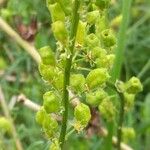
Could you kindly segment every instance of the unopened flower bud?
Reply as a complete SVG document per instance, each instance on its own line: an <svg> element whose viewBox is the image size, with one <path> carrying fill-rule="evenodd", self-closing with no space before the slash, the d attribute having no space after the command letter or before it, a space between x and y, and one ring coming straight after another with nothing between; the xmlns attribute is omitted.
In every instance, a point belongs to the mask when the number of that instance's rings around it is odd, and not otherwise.
<svg viewBox="0 0 150 150"><path fill-rule="evenodd" d="M97 11L92 11L87 13L87 22L90 24L95 24L95 21L96 23L98 16L99 18L99 11L95 10Z"/></svg>
<svg viewBox="0 0 150 150"><path fill-rule="evenodd" d="M143 87L140 81L137 77L132 77L125 85L126 89L126 93L127 92L131 94L137 94L137 93L142 91L143 89Z"/></svg>
<svg viewBox="0 0 150 150"><path fill-rule="evenodd" d="M99 68L97 69L92 70L87 76L86 81L86 82L89 88L94 88L99 87L107 81L110 77L108 73L107 69L103 68Z"/></svg>
<svg viewBox="0 0 150 150"><path fill-rule="evenodd" d="M116 38L113 33L110 29L105 29L107 30L104 30L101 32L101 36L103 43L105 47L110 47L115 45L116 43Z"/></svg>
<svg viewBox="0 0 150 150"><path fill-rule="evenodd" d="M44 107L39 108L41 109L36 113L36 122L40 125L42 125L46 115L47 115L45 110Z"/></svg>
<svg viewBox="0 0 150 150"><path fill-rule="evenodd" d="M70 83L71 87L77 92L81 92L84 91L85 83L85 79L83 75L81 74L73 74L72 76L71 74Z"/></svg>
<svg viewBox="0 0 150 150"><path fill-rule="evenodd" d="M86 23L81 21L79 21L77 32L76 39L76 43L80 45L83 45L86 34Z"/></svg>
<svg viewBox="0 0 150 150"><path fill-rule="evenodd" d="M105 98L101 103L98 108L99 108L100 113L107 121L111 121L114 120L115 114L116 114L116 110L112 102L109 98Z"/></svg>
<svg viewBox="0 0 150 150"><path fill-rule="evenodd" d="M56 74L55 71L55 67L51 66L45 65L42 63L40 63L39 66L39 71L44 80L48 81L52 81Z"/></svg>
<svg viewBox="0 0 150 150"><path fill-rule="evenodd" d="M47 115L44 120L43 125L43 129L46 135L50 138L54 138L55 134L56 135L58 128L58 124L56 120L57 119L52 118L52 116L48 115Z"/></svg>
<svg viewBox="0 0 150 150"><path fill-rule="evenodd" d="M2 132L4 135L6 133L11 134L12 129L11 126L10 121L6 118L4 117L0 117L0 134Z"/></svg>
<svg viewBox="0 0 150 150"><path fill-rule="evenodd" d="M86 96L86 102L91 105L94 106L98 106L101 102L101 101L107 97L107 93L102 89L99 89L93 92L87 93Z"/></svg>
<svg viewBox="0 0 150 150"><path fill-rule="evenodd" d="M74 113L75 118L82 126L86 127L91 118L91 114L89 106L86 105L82 103L78 104L75 108Z"/></svg>
<svg viewBox="0 0 150 150"><path fill-rule="evenodd" d="M113 54L109 54L111 55L106 55L105 57L101 58L97 58L96 61L96 65L98 68L101 67L109 69L113 66L114 58L115 60L115 55Z"/></svg>
<svg viewBox="0 0 150 150"><path fill-rule="evenodd" d="M57 139L53 139L51 144L49 150L61 150L59 140Z"/></svg>
<svg viewBox="0 0 150 150"><path fill-rule="evenodd" d="M58 97L51 91L47 92L43 95L43 100L44 100L43 104L44 108L48 114L49 113L58 112L60 108L60 101Z"/></svg>
<svg viewBox="0 0 150 150"><path fill-rule="evenodd" d="M48 8L51 14L52 22L59 21L60 21L64 22L65 20L65 14L62 9L59 3L53 3L55 4L50 4L49 3Z"/></svg>
<svg viewBox="0 0 150 150"><path fill-rule="evenodd" d="M132 107L133 109L135 97L135 94L130 94L126 92L124 93L125 107L126 111L130 110Z"/></svg>
<svg viewBox="0 0 150 150"><path fill-rule="evenodd" d="M85 39L85 45L90 48L93 49L91 48L96 47L100 45L100 42L97 36L93 33L92 33L88 35L87 35Z"/></svg>
<svg viewBox="0 0 150 150"><path fill-rule="evenodd" d="M123 141L126 143L129 141L134 139L136 135L136 134L134 129L130 127L126 127L122 128Z"/></svg>
<svg viewBox="0 0 150 150"><path fill-rule="evenodd" d="M101 10L106 9L108 8L110 4L110 0L96 0L95 5L96 3L96 7L97 5Z"/></svg>
<svg viewBox="0 0 150 150"><path fill-rule="evenodd" d="M52 30L54 34L55 38L63 44L66 44L68 36L67 30L65 26L64 22L60 21L57 21L53 23L52 26Z"/></svg>
<svg viewBox="0 0 150 150"><path fill-rule="evenodd" d="M107 53L106 50L99 47L94 47L91 52L93 58L101 58L105 57Z"/></svg>
<svg viewBox="0 0 150 150"><path fill-rule="evenodd" d="M48 65L55 65L55 63L56 63L54 54L52 50L49 46L44 46L46 47L42 47L39 51L40 57L41 55L42 62L43 64Z"/></svg>

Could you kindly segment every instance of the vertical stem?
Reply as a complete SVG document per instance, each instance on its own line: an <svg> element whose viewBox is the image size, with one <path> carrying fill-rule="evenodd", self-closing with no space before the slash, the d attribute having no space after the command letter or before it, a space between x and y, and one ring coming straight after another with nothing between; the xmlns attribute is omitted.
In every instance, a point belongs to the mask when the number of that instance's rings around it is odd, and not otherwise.
<svg viewBox="0 0 150 150"><path fill-rule="evenodd" d="M114 64L111 74L112 81L115 82L117 78L118 80L120 77L121 70L122 66L124 57L124 53L126 42L126 34L129 21L130 12L131 4L132 0L123 0L122 15L122 21L120 27L120 29L118 35L118 41L117 45L118 45L115 51L116 58ZM120 102L120 109L119 120L118 125L119 127L117 131L118 139L118 150L120 149L121 135L121 128L123 123L124 109L124 99L121 99ZM114 122L112 122L109 124L110 128L109 126L108 136L106 140L108 143L107 150L111 150L112 149L112 145L109 141L113 140L112 139L113 132L114 128Z"/></svg>
<svg viewBox="0 0 150 150"><path fill-rule="evenodd" d="M74 49L75 43L75 39L77 31L78 24L79 20L79 16L78 11L80 3L79 0L75 0L74 5L72 18L71 22L72 21L70 37L71 44L69 45L69 49L71 53L66 59L66 64L64 73L64 77L63 92L63 104L64 108L62 124L61 131L59 139L60 145L61 143L61 147L63 150L63 146L65 141L66 130L67 128L68 114L68 108L69 98L69 94L68 89L67 89L70 83L70 74L71 70L72 60Z"/></svg>
<svg viewBox="0 0 150 150"><path fill-rule="evenodd" d="M114 81L115 82L120 76L122 66L124 57L122 56L124 56L124 52L126 43L126 34L128 26L130 13L131 4L132 0L123 0L122 16L122 23L121 21L120 29L118 35L118 41L117 45L118 45L115 51L116 53L116 57L112 71L111 75L112 77L112 81Z"/></svg>
<svg viewBox="0 0 150 150"><path fill-rule="evenodd" d="M118 140L117 145L117 149L120 150L121 150L121 146L122 136L122 127L124 119L124 106L125 104L124 97L121 93L120 98L120 103L119 118L118 124L117 135Z"/></svg>

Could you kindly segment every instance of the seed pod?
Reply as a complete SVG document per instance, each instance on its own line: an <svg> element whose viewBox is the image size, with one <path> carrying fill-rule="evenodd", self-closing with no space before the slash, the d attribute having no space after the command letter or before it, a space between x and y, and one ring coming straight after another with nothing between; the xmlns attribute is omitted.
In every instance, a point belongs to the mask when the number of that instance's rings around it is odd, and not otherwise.
<svg viewBox="0 0 150 150"><path fill-rule="evenodd" d="M136 136L135 130L133 128L129 127L126 127L122 128L122 131L123 141L127 143L128 142L131 140L133 140Z"/></svg>
<svg viewBox="0 0 150 150"><path fill-rule="evenodd" d="M124 94L125 106L126 111L127 111L133 108L134 104L135 96L135 94L129 94L125 92Z"/></svg>
<svg viewBox="0 0 150 150"><path fill-rule="evenodd" d="M65 20L65 14L62 9L59 3L56 3L48 5L48 8L51 14L52 22L59 21L60 21L64 22Z"/></svg>
<svg viewBox="0 0 150 150"><path fill-rule="evenodd" d="M10 122L7 118L3 117L0 117L0 133L6 134L5 133L11 134L12 129L11 126Z"/></svg>
<svg viewBox="0 0 150 150"><path fill-rule="evenodd" d="M42 125L46 115L47 115L45 110L44 107L39 108L41 109L36 113L36 121L38 124Z"/></svg>
<svg viewBox="0 0 150 150"><path fill-rule="evenodd" d="M107 69L103 68L99 68L97 69L92 70L87 76L86 81L86 82L89 88L94 88L99 87L107 81L110 77L108 73Z"/></svg>
<svg viewBox="0 0 150 150"><path fill-rule="evenodd" d="M93 33L92 33L88 35L87 35L85 39L85 45L90 48L92 49L94 47L98 47L100 44L100 42L97 36Z"/></svg>
<svg viewBox="0 0 150 150"><path fill-rule="evenodd" d="M70 83L71 87L77 92L83 92L84 91L85 83L85 79L83 75L81 74L73 74L72 76L71 74Z"/></svg>
<svg viewBox="0 0 150 150"><path fill-rule="evenodd" d="M143 87L140 81L137 77L133 77L125 84L126 92L130 94L137 94L137 93L142 91L143 89Z"/></svg>
<svg viewBox="0 0 150 150"><path fill-rule="evenodd" d="M47 6L55 3L55 0L46 0L47 7L49 7Z"/></svg>
<svg viewBox="0 0 150 150"><path fill-rule="evenodd" d="M88 12L87 15L87 22L90 24L96 24L94 23L98 20L96 19L99 18L99 11L95 10L95 11Z"/></svg>
<svg viewBox="0 0 150 150"><path fill-rule="evenodd" d="M95 5L99 7L101 10L106 9L108 8L110 4L110 0L96 0Z"/></svg>
<svg viewBox="0 0 150 150"><path fill-rule="evenodd" d="M85 22L79 21L77 32L76 39L76 43L80 45L83 45L85 39L86 33L86 23Z"/></svg>
<svg viewBox="0 0 150 150"><path fill-rule="evenodd" d="M45 65L42 63L40 63L39 66L39 71L44 80L48 81L52 81L56 74L55 72L55 68L52 66Z"/></svg>
<svg viewBox="0 0 150 150"><path fill-rule="evenodd" d="M91 52L93 58L101 58L105 57L107 53L106 50L99 47L94 47Z"/></svg>
<svg viewBox="0 0 150 150"><path fill-rule="evenodd" d="M98 68L101 67L109 69L112 68L115 57L115 55L113 54L109 54L111 55L106 55L105 57L101 58L97 58L96 61L96 65Z"/></svg>
<svg viewBox="0 0 150 150"><path fill-rule="evenodd" d="M107 121L111 121L114 120L115 114L116 114L116 110L112 102L109 98L105 98L101 103L98 108L99 108L100 113Z"/></svg>
<svg viewBox="0 0 150 150"><path fill-rule="evenodd" d="M103 43L105 47L110 47L115 45L116 43L116 39L114 35L110 29L105 29L107 30L103 30L101 33L101 36Z"/></svg>
<svg viewBox="0 0 150 150"><path fill-rule="evenodd" d="M52 30L54 34L55 38L63 44L66 44L68 36L67 29L66 31L65 24L61 21L57 21L53 23L52 26Z"/></svg>
<svg viewBox="0 0 150 150"><path fill-rule="evenodd" d="M44 120L43 125L43 129L46 135L51 139L53 139L57 132L58 128L58 124L56 120L56 119L53 118L49 115L47 115Z"/></svg>
<svg viewBox="0 0 150 150"><path fill-rule="evenodd" d="M53 85L56 89L61 90L63 87L64 76L62 72L58 72L58 73L55 77L54 82L53 80Z"/></svg>
<svg viewBox="0 0 150 150"><path fill-rule="evenodd" d="M42 63L45 65L55 65L56 63L55 57L53 52L51 48L48 46L44 46L46 47L42 47L39 51L40 57L41 55Z"/></svg>
<svg viewBox="0 0 150 150"><path fill-rule="evenodd" d="M59 140L57 139L53 139L53 140L50 146L49 150L61 150Z"/></svg>
<svg viewBox="0 0 150 150"><path fill-rule="evenodd" d="M86 102L91 105L94 106L98 106L101 102L101 101L107 97L107 93L102 89L99 89L94 92L91 92L86 94Z"/></svg>
<svg viewBox="0 0 150 150"><path fill-rule="evenodd" d="M58 97L51 91L47 92L43 95L43 100L44 100L43 104L44 108L48 114L49 113L58 112L60 108L60 101Z"/></svg>
<svg viewBox="0 0 150 150"><path fill-rule="evenodd" d="M96 33L100 33L104 30L106 30L108 26L107 23L107 17L104 15L100 16L102 17L97 18L96 27ZM100 37L100 36L99 35L99 37Z"/></svg>
<svg viewBox="0 0 150 150"><path fill-rule="evenodd" d="M80 122L81 125L85 127L85 125L86 127L91 118L91 115L90 108L86 105L82 103L81 103L79 104L75 107L74 113L75 119L79 122Z"/></svg>

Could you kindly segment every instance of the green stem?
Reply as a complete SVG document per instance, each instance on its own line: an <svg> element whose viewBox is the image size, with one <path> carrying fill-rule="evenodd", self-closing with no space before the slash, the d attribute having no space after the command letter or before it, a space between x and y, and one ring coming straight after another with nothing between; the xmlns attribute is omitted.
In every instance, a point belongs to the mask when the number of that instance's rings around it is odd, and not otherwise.
<svg viewBox="0 0 150 150"><path fill-rule="evenodd" d="M114 84L110 82L107 82L108 87L109 87L115 91L118 95L120 98L120 102L119 100L120 104L119 117L117 132L117 140L118 138L117 145L117 149L120 150L121 150L121 146L122 136L122 127L124 119L124 106L125 104L124 97L123 93L118 92Z"/></svg>
<svg viewBox="0 0 150 150"><path fill-rule="evenodd" d="M120 75L123 62L124 56L124 52L126 44L126 34L128 26L130 13L131 4L132 0L123 0L122 16L123 17L122 20L120 27L120 28L118 36L118 40L117 47L115 51L116 53L116 57L112 71L111 75L112 77L112 81L116 82L116 79L120 78Z"/></svg>
<svg viewBox="0 0 150 150"><path fill-rule="evenodd" d="M72 22L70 37L71 44L69 45L69 49L71 53L69 57L66 58L66 62L64 74L64 78L63 91L63 104L64 108L62 124L61 131L59 139L60 145L61 143L61 147L63 150L63 146L65 141L66 132L67 128L68 114L69 95L68 89L67 89L70 83L70 74L71 70L72 62L73 53L75 44L75 39L77 31L78 24L79 20L79 16L78 11L80 3L79 0L75 0L74 5L73 11Z"/></svg>
<svg viewBox="0 0 150 150"><path fill-rule="evenodd" d="M120 29L118 35L118 40L117 47L115 51L116 58L114 64L111 74L112 81L114 82L117 81L115 80L120 78L121 70L123 62L124 57L124 52L126 41L126 34L128 26L130 13L131 4L132 0L123 0L122 15L122 21L120 27ZM108 147L107 150L111 150L112 148L112 143L109 142L112 140L112 139L114 127L114 122L112 122L108 125L110 126L108 130L108 135L106 141L107 141L107 145L111 145L110 146L106 146ZM120 146L121 137L121 133L120 129L118 129L118 146L118 150ZM119 118L122 116L122 119L124 114L122 110L123 105L122 98L121 101ZM119 123L119 127L122 125L123 120L120 119L119 119Z"/></svg>

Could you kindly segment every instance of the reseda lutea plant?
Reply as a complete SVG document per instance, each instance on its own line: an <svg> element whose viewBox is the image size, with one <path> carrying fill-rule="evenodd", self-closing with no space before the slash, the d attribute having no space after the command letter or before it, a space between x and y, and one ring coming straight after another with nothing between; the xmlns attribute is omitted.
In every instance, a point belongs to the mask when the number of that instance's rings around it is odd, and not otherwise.
<svg viewBox="0 0 150 150"><path fill-rule="evenodd" d="M115 56L113 52L113 49L116 44L116 40L115 35L109 27L107 19L107 10L110 4L110 0L62 0L64 1L56 0L47 0L47 6L50 12L52 21L51 28L57 42L56 43L57 48L55 54L50 46L45 46L39 50L42 62L40 63L39 68L40 73L43 79L49 86L51 90L46 92L43 96L43 105L36 115L36 120L42 127L44 133L51 142L50 148L51 150L58 149L62 149L65 141L72 131L73 130L80 132L87 126L91 118L91 113L90 108L94 107L99 109L100 113L106 121L114 120L116 115L116 108L112 102L110 97L106 91L108 80L112 78L109 74L112 67ZM134 77L126 83L119 81L116 84L118 91L123 94L127 104L131 106L136 93L142 90L142 86L140 82L137 78ZM72 99L70 95L79 99L75 107L70 105L72 103ZM74 118L70 114L68 117L69 106L74 110ZM62 121L58 121L58 118L53 115L62 117Z"/></svg>

